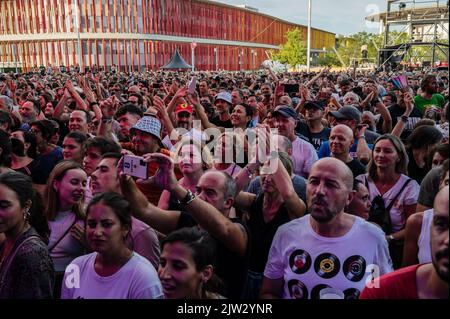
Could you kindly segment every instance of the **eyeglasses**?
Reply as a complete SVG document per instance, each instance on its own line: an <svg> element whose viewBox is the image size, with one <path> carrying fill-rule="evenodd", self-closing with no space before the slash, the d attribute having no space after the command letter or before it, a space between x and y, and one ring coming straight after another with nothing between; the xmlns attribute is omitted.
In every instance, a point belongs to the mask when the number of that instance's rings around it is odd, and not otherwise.
<svg viewBox="0 0 450 319"><path fill-rule="evenodd" d="M41 133L41 131L33 129L30 129L30 132L36 135L40 133Z"/></svg>

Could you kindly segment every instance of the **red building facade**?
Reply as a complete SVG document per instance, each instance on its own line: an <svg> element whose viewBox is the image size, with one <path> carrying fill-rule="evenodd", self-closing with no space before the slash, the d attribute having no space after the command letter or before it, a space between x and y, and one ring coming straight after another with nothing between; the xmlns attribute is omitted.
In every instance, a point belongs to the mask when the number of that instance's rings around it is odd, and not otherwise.
<svg viewBox="0 0 450 319"><path fill-rule="evenodd" d="M18 62L24 69L46 65L61 66L75 65L80 62L83 67L90 67L96 65L108 68L112 65L128 70L155 70L167 63L177 46L188 63L191 63L191 43L197 43L194 53L196 70L245 70L258 68L262 61L267 59L266 50L275 49L283 42L287 30L297 27L302 30L306 40L307 27L286 22L276 18L249 10L210 1L190 0L14 0L0 1L0 62L7 63ZM312 48L320 50L334 46L335 34L313 28L312 33Z"/></svg>

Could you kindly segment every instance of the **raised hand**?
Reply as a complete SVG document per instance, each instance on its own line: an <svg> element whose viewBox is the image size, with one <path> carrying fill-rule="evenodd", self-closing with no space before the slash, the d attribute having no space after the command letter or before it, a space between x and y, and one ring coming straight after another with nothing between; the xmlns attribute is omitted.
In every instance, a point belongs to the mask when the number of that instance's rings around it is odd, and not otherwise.
<svg viewBox="0 0 450 319"><path fill-rule="evenodd" d="M77 240L79 242L84 245L85 243L85 228L77 224L76 224L71 228L70 232L71 236Z"/></svg>
<svg viewBox="0 0 450 319"><path fill-rule="evenodd" d="M119 104L117 98L114 96L100 102L100 106L102 113L103 117L110 118L112 118L117 110Z"/></svg>
<svg viewBox="0 0 450 319"><path fill-rule="evenodd" d="M189 103L194 106L200 105L199 98L198 100L198 95L195 91L193 94L190 94L186 95L186 99L188 102Z"/></svg>
<svg viewBox="0 0 450 319"><path fill-rule="evenodd" d="M151 178L154 184L160 186L165 189L170 191L173 190L178 183L174 171L174 162L172 158L163 154L159 153L152 153L150 154L145 154L143 157L145 162L150 163L155 162L158 166L158 170L155 175Z"/></svg>
<svg viewBox="0 0 450 319"><path fill-rule="evenodd" d="M65 87L71 92L73 92L75 89L73 84L71 80L67 80L65 84Z"/></svg>
<svg viewBox="0 0 450 319"><path fill-rule="evenodd" d="M183 87L179 89L178 90L175 94L175 97L178 98L185 97L188 93L188 89L187 87Z"/></svg>
<svg viewBox="0 0 450 319"><path fill-rule="evenodd" d="M361 124L357 126L357 132L356 137L359 138L365 136L365 132L368 127L368 125L366 124Z"/></svg>
<svg viewBox="0 0 450 319"><path fill-rule="evenodd" d="M168 115L165 103L164 102L159 96L155 95L153 98L153 107L158 111L158 115L161 119L162 118Z"/></svg>
<svg viewBox="0 0 450 319"><path fill-rule="evenodd" d="M409 92L405 92L403 96L404 103L406 108L405 113L405 115L409 116L410 115L412 111L414 106L413 95Z"/></svg>
<svg viewBox="0 0 450 319"><path fill-rule="evenodd" d="M257 105L258 116L259 116L260 121L267 117L267 107L264 103L260 102Z"/></svg>

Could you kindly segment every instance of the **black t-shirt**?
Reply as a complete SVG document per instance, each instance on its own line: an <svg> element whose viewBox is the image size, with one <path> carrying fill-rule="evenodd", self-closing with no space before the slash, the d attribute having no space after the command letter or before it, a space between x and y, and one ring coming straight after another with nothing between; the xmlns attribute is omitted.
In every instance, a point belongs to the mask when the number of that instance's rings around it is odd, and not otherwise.
<svg viewBox="0 0 450 319"><path fill-rule="evenodd" d="M313 145L316 150L317 152L323 142L329 140L331 129L325 127L321 132L317 133L312 133L306 123L302 121L299 121L296 128L296 132L307 138L308 142L309 142Z"/></svg>
<svg viewBox="0 0 450 319"><path fill-rule="evenodd" d="M43 155L38 155L34 161L35 165L35 169L33 173L33 182L41 185L46 184L50 174L53 169L59 162L63 160L62 150L61 147L57 146L52 151L47 154Z"/></svg>
<svg viewBox="0 0 450 319"><path fill-rule="evenodd" d="M401 139L406 139L411 133L415 124L422 119L422 113L415 105L408 119L408 122L406 123L404 131L402 132ZM393 129L399 120L400 122L401 116L405 113L405 108L401 108L398 104L394 104L388 108L390 114L392 119L392 127ZM381 117L377 125L377 129L380 133L384 121Z"/></svg>
<svg viewBox="0 0 450 319"><path fill-rule="evenodd" d="M408 176L413 179L417 181L420 185L422 181L426 175L429 171L430 170L426 168L426 164L424 168L420 168L417 164L414 158L412 150L408 150L407 153L409 158L408 169Z"/></svg>
<svg viewBox="0 0 450 319"><path fill-rule="evenodd" d="M223 280L225 287L225 291L219 293L230 299L240 299L245 282L250 254L250 245L251 239L249 229L241 221L235 218L229 219L234 223L240 223L244 228L248 237L248 242L246 252L244 256L241 256L227 248L221 241L216 240L217 246L217 251L216 274ZM192 227L197 225L197 223L189 213L182 211L177 224L177 229L185 227Z"/></svg>
<svg viewBox="0 0 450 319"><path fill-rule="evenodd" d="M354 179L355 178L358 176L366 173L366 168L359 160L355 159L353 159L353 160L345 164L349 167L353 174Z"/></svg>
<svg viewBox="0 0 450 319"><path fill-rule="evenodd" d="M233 126L231 122L231 119L229 119L225 121L221 121L219 116L217 116L213 118L210 122L215 125L219 127L228 128L233 128Z"/></svg>
<svg viewBox="0 0 450 319"><path fill-rule="evenodd" d="M252 241L249 265L249 270L256 272L263 273L267 262L269 252L276 232L280 226L290 221L287 209L283 203L272 220L266 223L263 216L263 208L264 194L260 193L251 206L250 211L250 217L247 224L252 235L251 241Z"/></svg>
<svg viewBox="0 0 450 319"><path fill-rule="evenodd" d="M18 169L14 169L15 171L23 174L28 176L32 178L33 182L36 183L35 179L36 178L34 177L39 175L39 167L37 167L37 163L33 160L27 165L23 167Z"/></svg>

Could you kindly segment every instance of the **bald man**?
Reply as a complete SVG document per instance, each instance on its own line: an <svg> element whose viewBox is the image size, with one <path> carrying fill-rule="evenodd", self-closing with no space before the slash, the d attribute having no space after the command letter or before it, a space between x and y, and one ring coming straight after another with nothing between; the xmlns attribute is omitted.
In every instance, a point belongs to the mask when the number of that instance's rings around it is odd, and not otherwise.
<svg viewBox="0 0 450 319"><path fill-rule="evenodd" d="M354 136L353 132L349 126L343 124L339 124L334 127L331 131L329 141L331 156L340 160L345 163L352 172L355 179L359 175L366 173L366 168L357 158L353 158L350 154L350 149L354 142Z"/></svg>
<svg viewBox="0 0 450 319"><path fill-rule="evenodd" d="M359 217L344 213L345 206L349 204L354 194L353 187L353 177L351 171L342 161L332 158L324 158L314 164L308 179L307 190L307 200L310 214L282 226L278 230L273 240L268 261L266 265L261 293L261 298L291 298L316 299L320 297L320 292L323 288L330 287L336 289L336 294L341 294L347 299L356 299L367 283L371 282L372 274L384 274L392 271L392 267L387 244L384 234L379 228Z"/></svg>
<svg viewBox="0 0 450 319"><path fill-rule="evenodd" d="M366 288L361 295L362 299L449 299L449 185L440 190L435 199L434 204L434 214L432 223L430 229L430 239L432 262L430 263L415 265L400 269L394 272L380 278L378 282L375 282L380 289Z"/></svg>

